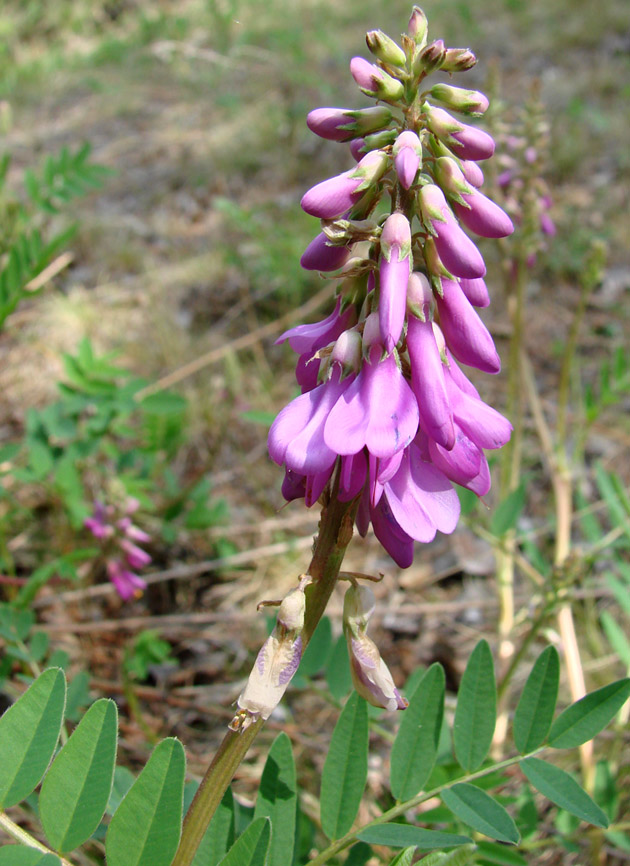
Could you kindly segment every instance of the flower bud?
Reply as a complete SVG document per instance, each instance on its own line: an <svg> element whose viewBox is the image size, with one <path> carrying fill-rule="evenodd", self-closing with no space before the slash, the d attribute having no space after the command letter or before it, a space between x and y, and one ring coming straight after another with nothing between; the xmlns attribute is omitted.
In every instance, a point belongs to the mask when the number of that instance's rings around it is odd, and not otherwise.
<svg viewBox="0 0 630 866"><path fill-rule="evenodd" d="M304 269L325 272L335 271L345 263L351 254L351 249L347 246L335 246L329 243L326 235L322 232L315 237L307 247L300 260L301 265Z"/></svg>
<svg viewBox="0 0 630 866"><path fill-rule="evenodd" d="M382 176L388 167L389 159L387 155L379 151L368 153L358 164L356 168L324 181L309 190L302 198L301 205L305 212L322 219L333 219L340 216L358 202L364 192Z"/></svg>
<svg viewBox="0 0 630 866"><path fill-rule="evenodd" d="M422 157L422 146L419 138L416 133L411 130L404 130L397 138L393 147L394 162L398 178L402 186L406 189L410 188L421 165Z"/></svg>
<svg viewBox="0 0 630 866"><path fill-rule="evenodd" d="M274 630L259 652L245 688L237 700L239 711L232 720L229 726L232 730L241 731L245 729L259 718L267 719L280 701L299 665L302 653L302 642L301 633L304 625L305 601L304 588L311 579L302 577L299 586L289 592L280 605Z"/></svg>
<svg viewBox="0 0 630 866"><path fill-rule="evenodd" d="M398 44L381 30L373 30L366 33L366 41L368 49L381 61L399 67L404 67L406 63L406 58L405 54Z"/></svg>
<svg viewBox="0 0 630 866"><path fill-rule="evenodd" d="M360 369L362 361L362 341L361 336L356 330L352 329L344 331L336 341L332 352L330 356L330 364L336 363L340 365L342 373L341 376L342 379L353 373L357 373Z"/></svg>
<svg viewBox="0 0 630 866"><path fill-rule="evenodd" d="M477 59L473 52L467 48L447 48L445 59L441 67L443 71L451 73L456 72L465 71L473 67L477 63Z"/></svg>
<svg viewBox="0 0 630 866"><path fill-rule="evenodd" d="M427 18L423 10L417 6L414 6L409 21L407 31L409 35L420 49L424 47L426 41L428 29L428 23Z"/></svg>
<svg viewBox="0 0 630 866"><path fill-rule="evenodd" d="M329 140L344 142L380 129L388 125L392 118L391 111L385 106L376 106L365 109L353 110L334 108L321 108L311 111L307 117L307 124L310 130L321 137Z"/></svg>
<svg viewBox="0 0 630 866"><path fill-rule="evenodd" d="M402 213L392 213L384 224L381 237L379 269L380 279L379 314L381 338L387 352L391 352L400 338L404 324L407 287L411 269L411 233L409 221Z"/></svg>
<svg viewBox="0 0 630 866"><path fill-rule="evenodd" d="M464 124L454 118L444 110L425 103L424 108L428 127L433 134L447 144L450 149L460 158L468 160L480 160L490 158L494 152L494 142L491 136L476 127Z"/></svg>
<svg viewBox="0 0 630 866"><path fill-rule="evenodd" d="M480 92L461 88L444 83L437 83L430 89L430 94L433 99L454 110L478 116L482 114L487 110L489 103L485 95Z"/></svg>
<svg viewBox="0 0 630 866"><path fill-rule="evenodd" d="M418 272L414 272L410 275L407 287L407 309L411 314L422 322L429 321L431 316L431 305L433 298L433 294L427 278L423 273Z"/></svg>
<svg viewBox="0 0 630 866"><path fill-rule="evenodd" d="M420 52L414 58L412 70L415 75L422 73L427 75L441 67L446 55L446 50L444 42L440 39L433 42L428 45Z"/></svg>
<svg viewBox="0 0 630 866"><path fill-rule="evenodd" d="M352 585L347 591L344 600L344 631L347 642L353 683L357 692L372 705L384 708L390 711L407 708L408 703L395 686L391 674L374 643L366 634L368 621L374 609L374 594L367 588Z"/></svg>
<svg viewBox="0 0 630 866"><path fill-rule="evenodd" d="M450 198L462 204L466 203L464 202L463 195L470 195L476 190L467 183L463 173L453 158L445 157L439 157L434 164L434 174L437 182L444 192L448 194Z"/></svg>
<svg viewBox="0 0 630 866"><path fill-rule="evenodd" d="M483 259L478 249L459 226L446 202L440 188L433 184L429 184L420 189L419 202L424 223L433 237L436 250L445 267L456 276L471 278L483 277L486 271Z"/></svg>
<svg viewBox="0 0 630 866"><path fill-rule="evenodd" d="M484 179L484 175L482 170L473 160L461 160L461 166L462 172L466 180L474 187L479 188L483 185Z"/></svg>
<svg viewBox="0 0 630 866"><path fill-rule="evenodd" d="M354 57L350 63L350 71L358 86L366 95L387 101L395 102L401 98L404 92L404 88L401 82L397 80L373 64L360 57Z"/></svg>

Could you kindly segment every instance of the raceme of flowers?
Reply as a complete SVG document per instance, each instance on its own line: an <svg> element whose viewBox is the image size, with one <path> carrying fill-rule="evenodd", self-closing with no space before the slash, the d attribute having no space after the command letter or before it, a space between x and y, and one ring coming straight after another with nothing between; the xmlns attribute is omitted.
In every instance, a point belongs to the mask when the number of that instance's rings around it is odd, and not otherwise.
<svg viewBox="0 0 630 866"><path fill-rule="evenodd" d="M459 501L453 482L484 496L491 486L485 450L499 448L510 438L510 422L484 402L459 365L464 364L489 373L498 373L501 365L492 338L475 309L489 305L483 256L464 229L482 237L501 238L514 231L510 217L480 191L484 178L479 163L492 157L495 142L486 132L459 118L483 115L489 103L484 94L438 82L428 88L424 80L432 71L461 72L477 62L469 49L447 49L441 39L427 44L427 20L416 6L400 46L380 31L370 31L365 39L377 62L354 57L349 68L361 91L378 102L366 109L318 108L307 116L309 128L323 138L348 144L356 166L311 188L302 198L302 209L322 220L322 231L308 246L301 260L303 268L329 273L338 270L335 311L321 322L294 327L281 336L299 356L295 374L303 392L279 413L271 428L268 442L271 459L286 468L282 494L288 500L303 497L309 507L318 500L338 466L338 499L348 502L360 496L356 524L363 535L371 524L382 545L402 568L411 565L415 541L429 542L437 532L452 533L459 518ZM383 199L391 203L386 214L375 209Z"/></svg>
<svg viewBox="0 0 630 866"><path fill-rule="evenodd" d="M107 574L121 598L127 600L141 595L147 583L135 573L150 564L152 560L151 556L138 545L151 542L151 536L133 523L130 516L138 510L140 503L134 497L128 497L123 506L122 512L113 505L106 505L99 501L95 502L93 515L84 521L85 526L102 544Z"/></svg>

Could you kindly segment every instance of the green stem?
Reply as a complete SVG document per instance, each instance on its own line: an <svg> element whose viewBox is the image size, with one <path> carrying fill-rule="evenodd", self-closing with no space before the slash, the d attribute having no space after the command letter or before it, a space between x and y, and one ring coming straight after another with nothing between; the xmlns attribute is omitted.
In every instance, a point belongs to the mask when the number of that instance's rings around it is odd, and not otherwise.
<svg viewBox="0 0 630 866"><path fill-rule="evenodd" d="M21 827L10 819L5 813L0 811L0 828L6 832L9 836L22 845L35 849L45 854L52 854L60 858L62 866L74 866L71 862L60 856L37 840Z"/></svg>
<svg viewBox="0 0 630 866"><path fill-rule="evenodd" d="M353 844L357 839L357 833L369 828L388 822L404 814L408 811L437 796L454 785L460 783L469 782L506 768L544 751L545 747L541 747L525 755L521 755L496 763L483 769L459 778L451 780L427 792L418 795L393 807L372 821L364 825L357 830L351 831L341 838L333 843L310 862L308 866L325 866L331 857Z"/></svg>
<svg viewBox="0 0 630 866"><path fill-rule="evenodd" d="M323 508L312 558L308 571L313 581L306 589L306 611L302 635L303 647L307 645L326 607L335 586L347 546L352 536L354 519L359 500L344 503L337 500L338 480L337 475L329 503ZM260 719L242 732L228 731L202 781L185 818L179 847L171 866L190 866L211 819L235 773L250 747L265 723Z"/></svg>

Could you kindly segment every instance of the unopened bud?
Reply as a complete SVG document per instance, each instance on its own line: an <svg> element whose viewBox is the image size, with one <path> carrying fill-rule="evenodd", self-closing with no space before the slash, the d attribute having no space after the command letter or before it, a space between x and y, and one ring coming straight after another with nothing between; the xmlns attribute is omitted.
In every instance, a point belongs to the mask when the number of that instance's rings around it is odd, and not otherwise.
<svg viewBox="0 0 630 866"><path fill-rule="evenodd" d="M428 23L427 18L423 10L417 6L414 6L410 17L407 31L409 35L415 42L418 47L422 49L426 43L428 28Z"/></svg>
<svg viewBox="0 0 630 866"><path fill-rule="evenodd" d="M407 289L407 307L408 311L423 322L430 320L431 305L433 298L433 294L427 278L423 273L417 272L413 272L409 278Z"/></svg>
<svg viewBox="0 0 630 866"><path fill-rule="evenodd" d="M361 366L362 359L361 355L362 349L362 340L360 335L356 330L352 329L343 332L337 339L330 357L330 362L340 364L342 372L342 379L353 373L357 373Z"/></svg>
<svg viewBox="0 0 630 866"><path fill-rule="evenodd" d="M350 71L358 86L366 95L395 103L402 97L404 90L402 83L388 74L375 65L360 57L354 57L350 63Z"/></svg>
<svg viewBox="0 0 630 866"><path fill-rule="evenodd" d="M466 203L461 195L470 195L474 193L475 189L468 184L461 169L460 169L455 160L449 157L439 157L434 164L434 175L437 182L442 189L448 194L451 199L456 201L460 204L465 205Z"/></svg>
<svg viewBox="0 0 630 866"><path fill-rule="evenodd" d="M446 48L443 40L436 40L428 45L414 58L413 67L414 74L418 74L422 72L428 74L442 67L446 54Z"/></svg>
<svg viewBox="0 0 630 866"><path fill-rule="evenodd" d="M442 70L451 73L465 71L473 67L477 63L477 59L473 52L467 48L447 48L445 59L442 66Z"/></svg>
<svg viewBox="0 0 630 866"><path fill-rule="evenodd" d="M437 83L431 88L430 93L431 97L436 101L454 110L476 116L480 116L487 110L489 103L487 98L482 92L457 87L443 83Z"/></svg>
<svg viewBox="0 0 630 866"><path fill-rule="evenodd" d="M380 30L373 30L366 33L366 42L369 49L377 58L383 62L399 67L404 67L406 63L406 57L404 52L396 42Z"/></svg>

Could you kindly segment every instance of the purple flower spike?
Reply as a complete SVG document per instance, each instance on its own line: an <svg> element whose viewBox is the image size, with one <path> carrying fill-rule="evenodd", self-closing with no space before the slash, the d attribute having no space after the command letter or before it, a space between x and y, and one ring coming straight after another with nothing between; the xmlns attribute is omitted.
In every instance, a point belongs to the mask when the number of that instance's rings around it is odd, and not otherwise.
<svg viewBox="0 0 630 866"><path fill-rule="evenodd" d="M489 306L490 302L489 294L485 282L482 278L472 279L461 278L460 283L460 287L472 305L478 307L483 308Z"/></svg>
<svg viewBox="0 0 630 866"><path fill-rule="evenodd" d="M429 436L445 448L451 450L455 441L455 433L451 408L446 389L443 365L438 346L435 339L433 325L430 321L423 322L411 315L408 322L407 343L411 363L412 387L418 402L420 427Z"/></svg>
<svg viewBox="0 0 630 866"><path fill-rule="evenodd" d="M126 559L131 568L138 569L142 569L152 562L151 556L128 539L123 539L120 543L120 547L123 551Z"/></svg>
<svg viewBox="0 0 630 866"><path fill-rule="evenodd" d="M462 194L462 198L469 207L454 202L453 207L461 222L470 230L483 237L496 238L506 237L514 231L513 223L507 214L496 204L480 192L476 191L471 195Z"/></svg>
<svg viewBox="0 0 630 866"><path fill-rule="evenodd" d="M380 333L387 352L391 353L400 338L404 324L407 293L407 284L410 276L411 234L409 222L403 214L393 213L385 222L381 236L381 256L379 265L380 283L379 315Z"/></svg>
<svg viewBox="0 0 630 866"><path fill-rule="evenodd" d="M302 475L315 475L330 469L339 452L328 446L324 440L323 431L331 410L351 383L350 377L340 383L336 373L335 377L296 398L281 411L274 421L269 432L268 447L271 458L279 465L285 463L288 468ZM361 448L356 448L347 453L354 453Z"/></svg>
<svg viewBox="0 0 630 866"><path fill-rule="evenodd" d="M365 155L355 168L321 182L307 192L301 200L301 206L305 212L321 219L333 219L339 217L351 208L362 196L365 191L382 176L387 167L389 160L386 154L379 151L374 151Z"/></svg>
<svg viewBox="0 0 630 866"><path fill-rule="evenodd" d="M420 194L421 208L425 223L436 233L434 239L437 252L444 266L455 276L473 279L484 276L486 272L484 260L476 246L459 226L448 205L440 188L432 183L422 187Z"/></svg>
<svg viewBox="0 0 630 866"><path fill-rule="evenodd" d="M385 484L384 494L394 517L403 531L416 540L426 543L434 539L437 529L448 534L454 530L459 518L460 508L458 496L445 475L430 463L422 460L417 446L413 444L405 450L399 470L391 481Z"/></svg>
<svg viewBox="0 0 630 866"><path fill-rule="evenodd" d="M327 272L335 271L344 265L351 255L351 246L334 246L329 243L324 233L319 233L307 247L300 260L301 265L304 269L316 271Z"/></svg>
<svg viewBox="0 0 630 866"><path fill-rule="evenodd" d="M409 189L413 182L420 166L422 155L422 145L416 133L410 130L406 130L399 135L393 147L394 163L398 178L401 184L405 189Z"/></svg>
<svg viewBox="0 0 630 866"><path fill-rule="evenodd" d="M455 420L465 435L476 445L480 448L493 450L502 447L510 439L512 427L509 421L497 411L482 401L479 397L463 391L458 387L453 378L447 375L446 379L447 389L453 410Z"/></svg>
<svg viewBox="0 0 630 866"><path fill-rule="evenodd" d="M442 298L436 295L436 302L440 317L440 323L446 343L455 357L463 363L489 373L499 373L501 364L492 337L465 295L458 283L443 279L442 284L444 294Z"/></svg>
<svg viewBox="0 0 630 866"><path fill-rule="evenodd" d="M484 175L482 169L477 164L477 163L471 160L463 160L461 163L461 169L466 181L476 188L480 188L483 184L484 180Z"/></svg>
<svg viewBox="0 0 630 866"><path fill-rule="evenodd" d="M354 455L345 456L341 460L340 489L338 497L340 501L345 502L350 501L356 497L364 487L367 476L368 463L364 450Z"/></svg>
<svg viewBox="0 0 630 866"><path fill-rule="evenodd" d="M418 422L418 408L414 394L397 365L393 354L380 361L381 348L376 344L370 351L369 362L365 363L359 375L341 396L329 414L324 426L324 441L328 449L341 455L355 454L367 446L370 453L378 457L390 457L408 445L416 433Z"/></svg>
<svg viewBox="0 0 630 866"><path fill-rule="evenodd" d="M454 447L450 450L446 450L433 440L429 440L429 453L434 466L442 472L452 481L475 492L479 496L483 496L489 491L491 484L487 461L481 449L477 446L457 427L457 433Z"/></svg>

